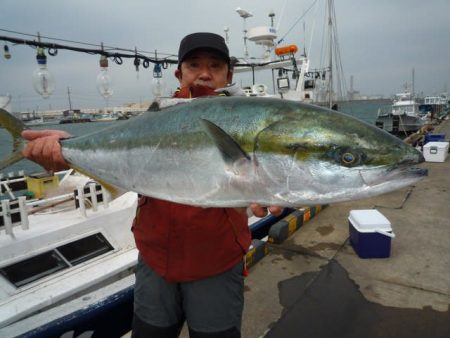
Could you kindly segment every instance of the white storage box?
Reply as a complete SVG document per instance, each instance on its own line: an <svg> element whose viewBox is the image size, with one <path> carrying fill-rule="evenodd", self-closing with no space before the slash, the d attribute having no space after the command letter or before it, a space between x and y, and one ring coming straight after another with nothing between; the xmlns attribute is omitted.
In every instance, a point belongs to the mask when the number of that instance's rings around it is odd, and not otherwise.
<svg viewBox="0 0 450 338"><path fill-rule="evenodd" d="M424 157L427 162L445 162L446 158L448 157L449 149L449 142L430 142L426 144L425 144L423 148L423 153Z"/></svg>

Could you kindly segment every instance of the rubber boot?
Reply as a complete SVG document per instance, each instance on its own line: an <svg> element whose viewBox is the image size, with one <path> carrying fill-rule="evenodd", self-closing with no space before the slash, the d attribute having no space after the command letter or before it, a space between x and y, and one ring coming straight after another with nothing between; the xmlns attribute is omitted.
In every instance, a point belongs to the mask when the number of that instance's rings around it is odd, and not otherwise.
<svg viewBox="0 0 450 338"><path fill-rule="evenodd" d="M160 327L154 326L145 322L141 320L138 316L134 315L133 319L132 328L132 333L131 338L178 338L182 328L182 323L167 327Z"/></svg>
<svg viewBox="0 0 450 338"><path fill-rule="evenodd" d="M237 328L233 327L233 328L218 332L199 332L189 328L189 337L192 338L241 338L241 334L239 330Z"/></svg>

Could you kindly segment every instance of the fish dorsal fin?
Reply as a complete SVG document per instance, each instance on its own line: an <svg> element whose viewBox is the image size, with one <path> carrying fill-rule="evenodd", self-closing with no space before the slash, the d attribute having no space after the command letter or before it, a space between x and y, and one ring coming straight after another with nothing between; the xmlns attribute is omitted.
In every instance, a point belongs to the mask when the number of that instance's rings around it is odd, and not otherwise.
<svg viewBox="0 0 450 338"><path fill-rule="evenodd" d="M201 122L206 132L214 142L217 147L221 153L222 157L226 163L234 163L242 159L248 160L252 159L250 157L240 146L233 138L222 129L211 121L204 119L200 119Z"/></svg>
<svg viewBox="0 0 450 338"><path fill-rule="evenodd" d="M174 106L176 106L192 102L194 100L196 100L196 98L187 98L189 99L181 98L164 98L157 101L156 100L152 102L152 103L146 111L155 112Z"/></svg>
<svg viewBox="0 0 450 338"><path fill-rule="evenodd" d="M157 101L153 101L152 103L147 110L147 111L151 111L153 112L162 110L160 109L160 105Z"/></svg>

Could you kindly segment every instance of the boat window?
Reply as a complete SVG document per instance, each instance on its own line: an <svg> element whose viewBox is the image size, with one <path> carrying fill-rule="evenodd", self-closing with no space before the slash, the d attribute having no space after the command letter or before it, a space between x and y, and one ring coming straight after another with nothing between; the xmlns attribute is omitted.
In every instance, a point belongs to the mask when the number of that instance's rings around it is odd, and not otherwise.
<svg viewBox="0 0 450 338"><path fill-rule="evenodd" d="M0 268L0 274L15 286L20 287L55 273L62 270L89 260L113 250L113 247L100 232L99 233L86 237L58 247L51 251L46 252L2 268Z"/></svg>
<svg viewBox="0 0 450 338"><path fill-rule="evenodd" d="M17 287L19 287L35 281L68 267L68 264L54 251L49 251L6 267L0 269L0 273L13 284Z"/></svg>
<svg viewBox="0 0 450 338"><path fill-rule="evenodd" d="M94 235L75 241L59 247L57 249L72 265L76 265L83 262L103 254L114 249L101 233L99 233Z"/></svg>

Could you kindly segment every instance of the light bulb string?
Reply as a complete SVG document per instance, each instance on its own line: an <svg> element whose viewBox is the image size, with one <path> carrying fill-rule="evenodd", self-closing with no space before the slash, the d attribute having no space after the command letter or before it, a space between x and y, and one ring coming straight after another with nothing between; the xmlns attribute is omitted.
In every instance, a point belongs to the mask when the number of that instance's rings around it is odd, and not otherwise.
<svg viewBox="0 0 450 338"><path fill-rule="evenodd" d="M123 64L123 59L131 58L134 60L142 60L142 65L144 68L148 68L150 63L157 64L161 64L164 69L167 69L169 64L178 64L178 59L171 58L174 54L168 54L168 57L160 58L155 58L144 55L142 51L125 49L116 47L110 47L104 48L102 43L100 48L87 48L68 45L51 42L40 41L43 36L37 35L31 35L38 38L35 40L24 39L8 36L0 36L0 40L12 43L18 45L27 45L33 48L43 48L47 49L49 55L55 56L58 50L68 50L76 52L81 52L93 55L95 54L104 56L119 65ZM75 43L96 46L91 44L84 43L67 40L61 40ZM28 35L23 33L14 32L12 33ZM6 30L0 29L0 31L8 31ZM58 40L53 38L49 38L53 40Z"/></svg>
<svg viewBox="0 0 450 338"><path fill-rule="evenodd" d="M104 55L112 60L117 64L121 65L126 58L133 58L134 62L133 62L136 67L136 60L142 60L142 66L147 69L151 63L156 64L161 64L163 69L167 69L169 65L174 64L174 65L179 64L175 54L163 53L158 54L167 55L167 57L149 57L143 54L157 54L154 52L140 51L117 47L112 47L108 46L104 48L99 49L97 44L88 43L43 36L38 36L48 40L59 41L82 45L97 47L97 48L85 48L51 42L45 42L0 35L0 41L4 41L19 45L27 45L33 48L40 47L46 48L49 55L56 56L59 49L68 50L76 52L81 52L93 55ZM232 66L237 68L242 67L249 67L253 68L267 65L278 62L276 60L265 62L259 62L249 63L248 61L241 63L236 57L236 61ZM23 35L33 37L38 37L36 35L7 30L0 28L0 32L6 32L19 35Z"/></svg>

